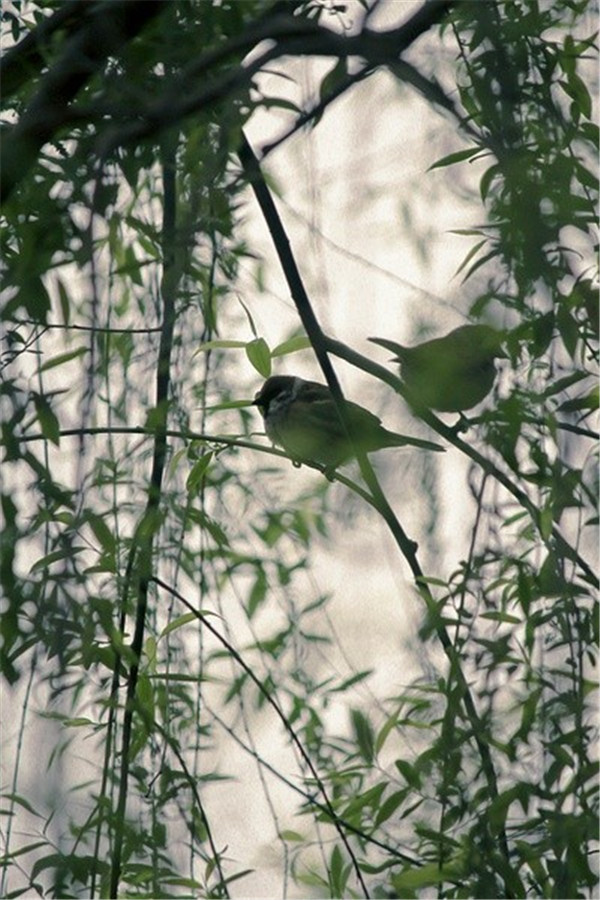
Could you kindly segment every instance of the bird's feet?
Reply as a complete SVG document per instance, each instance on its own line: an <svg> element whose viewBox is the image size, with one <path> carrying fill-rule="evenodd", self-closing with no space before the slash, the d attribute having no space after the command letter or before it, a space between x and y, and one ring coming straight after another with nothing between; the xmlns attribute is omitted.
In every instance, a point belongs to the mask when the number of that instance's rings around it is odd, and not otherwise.
<svg viewBox="0 0 600 900"><path fill-rule="evenodd" d="M455 435L459 435L467 431L474 425L479 424L480 420L478 417L470 418L466 416L461 412L459 412L459 417L455 424L451 428L452 433Z"/></svg>

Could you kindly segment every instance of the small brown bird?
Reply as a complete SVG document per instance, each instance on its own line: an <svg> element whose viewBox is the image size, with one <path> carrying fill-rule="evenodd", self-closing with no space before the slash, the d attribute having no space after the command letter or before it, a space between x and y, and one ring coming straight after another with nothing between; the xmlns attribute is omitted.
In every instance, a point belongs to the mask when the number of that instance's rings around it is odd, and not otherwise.
<svg viewBox="0 0 600 900"><path fill-rule="evenodd" d="M505 335L486 324L460 326L443 337L430 340L414 346L408 347L383 338L368 339L396 353L395 360L400 363L401 376L407 388L422 405L443 412L462 412L470 409L482 401L492 389L496 375L495 358L506 358L507 354L501 349Z"/></svg>
<svg viewBox="0 0 600 900"><path fill-rule="evenodd" d="M310 461L319 463L332 470L352 457L353 451L339 417L333 396L326 385L292 376L282 375L268 378L252 403L258 407L264 419L266 433L273 443L281 447L296 461ZM346 409L353 438L363 452L368 453L387 447L414 446L425 450L443 451L443 447L431 442L394 433L384 428L376 416L358 404L346 401Z"/></svg>

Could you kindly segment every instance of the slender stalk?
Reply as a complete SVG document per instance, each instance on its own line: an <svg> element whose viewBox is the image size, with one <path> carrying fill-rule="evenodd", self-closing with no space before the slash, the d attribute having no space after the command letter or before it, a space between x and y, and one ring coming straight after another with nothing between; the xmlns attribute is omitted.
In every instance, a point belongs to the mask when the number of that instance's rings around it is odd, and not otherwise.
<svg viewBox="0 0 600 900"><path fill-rule="evenodd" d="M163 215L163 274L161 288L163 307L163 321L157 363L156 398L156 412L158 423L155 433L151 475L146 508L136 533L137 554L136 591L137 597L134 630L131 647L133 659L129 672L121 742L121 766L116 814L115 835L111 864L110 897L116 899L121 875L123 842L125 827L134 707L145 629L148 599L148 589L152 572L152 560L154 541L159 525L159 509L162 481L166 460L168 401L170 378L170 367L175 319L175 301L179 275L175 262L176 193L175 167L176 145L174 140L164 144L162 150L162 165L164 192Z"/></svg>
<svg viewBox="0 0 600 900"><path fill-rule="evenodd" d="M472 694L461 667L461 662L444 624L417 557L417 545L405 532L390 506L364 453L356 452L362 475L369 489L373 502L389 528L400 551L409 565L417 588L425 604L450 665L451 674L460 686L462 703L471 726L491 800L498 796L497 777L486 736L486 729L478 714ZM328 354L330 347L314 313L291 249L290 243L255 155L243 132L238 156L251 185L268 227L299 316L312 345L334 398L340 419L351 441L352 436L345 409L345 402ZM509 860L508 845L504 828L500 828L497 838L506 864ZM506 896L513 896L506 885Z"/></svg>

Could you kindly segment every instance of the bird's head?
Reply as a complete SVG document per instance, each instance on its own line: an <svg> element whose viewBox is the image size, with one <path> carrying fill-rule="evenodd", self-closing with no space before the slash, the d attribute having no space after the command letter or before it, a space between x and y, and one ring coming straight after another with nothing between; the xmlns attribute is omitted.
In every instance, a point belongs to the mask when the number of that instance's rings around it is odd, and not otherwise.
<svg viewBox="0 0 600 900"><path fill-rule="evenodd" d="M509 356L502 346L506 339L507 335L506 333L490 326L483 324L479 325L473 325L469 334L469 339L474 345L478 346L482 357L506 359Z"/></svg>
<svg viewBox="0 0 600 900"><path fill-rule="evenodd" d="M258 407L263 417L290 403L295 397L301 380L293 376L281 375L269 377L265 382L260 390L256 395L252 404Z"/></svg>

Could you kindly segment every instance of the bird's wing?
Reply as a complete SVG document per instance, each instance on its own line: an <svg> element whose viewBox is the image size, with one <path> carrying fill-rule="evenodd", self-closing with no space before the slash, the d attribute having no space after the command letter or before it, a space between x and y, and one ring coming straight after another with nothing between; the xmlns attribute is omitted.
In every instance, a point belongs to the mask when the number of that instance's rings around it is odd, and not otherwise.
<svg viewBox="0 0 600 900"><path fill-rule="evenodd" d="M315 419L319 419L330 430L338 426L341 434L343 429L336 404L329 388L316 382L307 381L303 386L301 395L296 398L293 405L302 404L304 410L310 410ZM357 434L378 430L381 426L381 420L375 415L363 407L351 401L345 400L345 405L348 416L350 427L356 430Z"/></svg>

